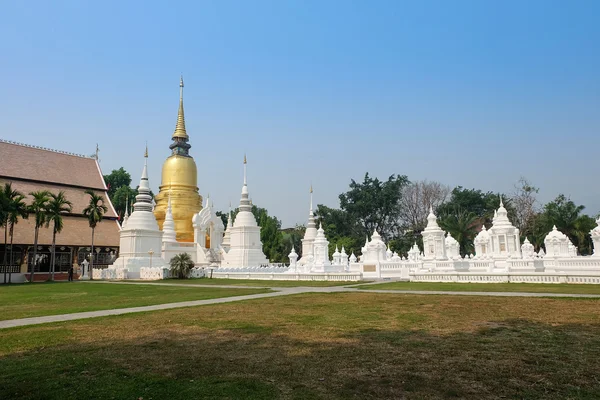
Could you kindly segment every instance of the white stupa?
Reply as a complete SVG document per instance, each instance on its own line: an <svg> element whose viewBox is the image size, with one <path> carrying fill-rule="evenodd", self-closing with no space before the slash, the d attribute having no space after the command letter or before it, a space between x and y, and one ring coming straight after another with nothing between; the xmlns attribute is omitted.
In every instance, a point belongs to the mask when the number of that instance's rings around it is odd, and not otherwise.
<svg viewBox="0 0 600 400"><path fill-rule="evenodd" d="M161 248L163 232L159 230L158 225L153 213L152 197L150 191L147 169L147 163L148 153L146 148L144 166L139 186L135 204L133 206L134 210L129 217L124 227L120 233L120 252L119 257L110 268L114 269L123 268L127 269L127 276L131 279L136 279L140 277L140 268L145 267L163 267L167 265L161 257Z"/></svg>
<svg viewBox="0 0 600 400"><path fill-rule="evenodd" d="M321 225L317 231L317 235L313 242L314 256L314 260L311 272L325 272L330 269L331 263L329 259L329 243L325 236L324 231Z"/></svg>
<svg viewBox="0 0 600 400"><path fill-rule="evenodd" d="M521 247L519 229L513 226L508 217L508 213L503 204L502 198L500 198L500 206L497 211L492 226L489 230L489 233L491 241L491 251L489 251L495 259L521 258Z"/></svg>
<svg viewBox="0 0 600 400"><path fill-rule="evenodd" d="M318 232L317 231L314 215L313 208L313 189L311 184L310 191L310 205L308 222L304 237L302 240L302 257L297 263L302 266L307 264L311 258L314 258L313 244Z"/></svg>
<svg viewBox="0 0 600 400"><path fill-rule="evenodd" d="M230 248L228 252L223 254L223 260L220 266L228 268L238 268L257 267L270 264L262 250L262 244L260 238L260 229L253 214L247 185L247 177L246 168L247 164L246 157L244 157L244 181L242 189L239 211L232 226L230 236Z"/></svg>
<svg viewBox="0 0 600 400"><path fill-rule="evenodd" d="M424 260L433 260L435 259L442 260L446 259L445 238L444 231L439 226L437 222L437 218L433 212L432 206L430 207L429 214L427 218L428 221L427 226L422 233L424 249Z"/></svg>

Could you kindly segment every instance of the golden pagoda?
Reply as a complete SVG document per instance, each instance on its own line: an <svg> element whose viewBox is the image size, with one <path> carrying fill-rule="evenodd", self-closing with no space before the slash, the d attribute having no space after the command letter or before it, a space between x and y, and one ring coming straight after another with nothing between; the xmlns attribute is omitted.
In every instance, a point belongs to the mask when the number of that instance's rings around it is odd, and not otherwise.
<svg viewBox="0 0 600 400"><path fill-rule="evenodd" d="M183 77L180 81L180 100L176 127L172 137L173 141L169 147L173 153L163 163L161 183L159 187L159 194L155 197L156 205L154 211L159 227L162 230L170 194L173 218L175 223L176 239L181 242L191 242L195 239L192 223L192 217L202 209L202 201L197 184L197 168L194 160L189 154L190 144L185 125L183 102Z"/></svg>

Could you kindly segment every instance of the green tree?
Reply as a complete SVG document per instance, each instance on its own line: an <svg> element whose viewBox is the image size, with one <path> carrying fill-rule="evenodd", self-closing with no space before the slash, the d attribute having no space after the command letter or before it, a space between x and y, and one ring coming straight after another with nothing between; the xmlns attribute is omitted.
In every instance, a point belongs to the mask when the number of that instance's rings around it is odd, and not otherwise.
<svg viewBox="0 0 600 400"><path fill-rule="evenodd" d="M350 190L345 193L340 194L340 209L348 213L350 219L356 221L363 229L363 235L371 235L375 229L382 237L386 241L392 238L400 232L401 203L402 189L410 183L405 175L391 175L387 181L381 181L377 178L372 178L366 172L363 182L359 183L352 179L350 185Z"/></svg>
<svg viewBox="0 0 600 400"><path fill-rule="evenodd" d="M50 265L51 275L50 280L54 281L55 269L55 260L56 256L55 252L56 248L56 235L62 231L64 225L63 218L64 215L70 213L72 210L72 203L66 199L64 191L61 191L57 194L51 194L47 207L46 226L53 225L52 230L53 234L51 252L51 267Z"/></svg>
<svg viewBox="0 0 600 400"><path fill-rule="evenodd" d="M89 189L84 192L90 196L90 197L88 206L83 210L83 215L87 217L89 225L92 230L91 245L90 270L90 279L93 280L93 275L94 243L94 234L97 224L101 222L103 216L108 210L107 206L104 205L104 201L103 196L96 194L93 190Z"/></svg>
<svg viewBox="0 0 600 400"><path fill-rule="evenodd" d="M293 246L300 259L302 255L302 240L304 236L306 229L305 225L297 225L293 228L282 229L282 241L284 249L284 255L285 253L289 254Z"/></svg>
<svg viewBox="0 0 600 400"><path fill-rule="evenodd" d="M170 261L170 267L171 275L180 279L186 279L194 265L194 263L189 254L185 253L181 253L174 256Z"/></svg>
<svg viewBox="0 0 600 400"><path fill-rule="evenodd" d="M110 174L104 176L104 180L108 188L108 195L110 199L113 199L113 195L115 194L118 189L124 186L129 187L131 184L131 175L122 167L117 170L113 170Z"/></svg>
<svg viewBox="0 0 600 400"><path fill-rule="evenodd" d="M32 202L29 207L28 212L35 216L34 235L34 241L33 258L31 261L31 267L30 280L33 284L34 280L35 268L37 264L37 247L38 243L39 229L46 223L48 202L50 201L50 192L43 190L29 193L32 198Z"/></svg>
<svg viewBox="0 0 600 400"><path fill-rule="evenodd" d="M8 220L10 204L10 196L13 192L11 183L5 183L4 187L0 191L0 227L5 227L4 252L3 266L4 268L4 279L3 283L6 283L7 265L7 254L8 232L7 225L8 227Z"/></svg>
<svg viewBox="0 0 600 400"><path fill-rule="evenodd" d="M24 202L25 196L19 192L16 192L16 197L13 197L9 203L8 220L8 225L10 240L10 252L9 259L12 264L13 256L13 249L14 227L18 222L19 218L26 219L28 218L28 205ZM8 282L11 283L12 271L8 276Z"/></svg>
<svg viewBox="0 0 600 400"><path fill-rule="evenodd" d="M511 199L507 196L496 193L490 192L485 193L480 190L472 189L465 189L461 185L452 190L450 200L439 206L437 210L437 215L448 215L455 214L457 210L462 210L466 212L474 214L481 224L485 224L488 229L491 226L494 213L500 206L500 198L502 197L504 206L507 210L509 219L515 222L515 211Z"/></svg>
<svg viewBox="0 0 600 400"><path fill-rule="evenodd" d="M124 216L127 207L131 213L132 209L132 205L134 202L137 194L137 190L133 189L129 186L120 186L114 193L110 198L113 205L117 214L121 220Z"/></svg>
<svg viewBox="0 0 600 400"><path fill-rule="evenodd" d="M447 209L444 213L439 216L438 221L440 227L452 235L456 239L460 246L460 255L465 256L474 252L473 240L477 232L476 228L479 224L480 219L476 213L457 207L454 209Z"/></svg>

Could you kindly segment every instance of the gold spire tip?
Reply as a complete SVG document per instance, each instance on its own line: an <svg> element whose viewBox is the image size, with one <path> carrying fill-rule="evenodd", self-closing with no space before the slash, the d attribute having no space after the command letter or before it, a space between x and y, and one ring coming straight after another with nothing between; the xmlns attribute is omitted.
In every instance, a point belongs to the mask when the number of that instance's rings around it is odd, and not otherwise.
<svg viewBox="0 0 600 400"><path fill-rule="evenodd" d="M181 74L180 79L180 87L182 87L183 89L184 85L183 76Z"/></svg>
<svg viewBox="0 0 600 400"><path fill-rule="evenodd" d="M247 164L247 161L246 154L244 154L244 164Z"/></svg>
<svg viewBox="0 0 600 400"><path fill-rule="evenodd" d="M148 147L146 142L146 144L144 156L146 158L148 158Z"/></svg>

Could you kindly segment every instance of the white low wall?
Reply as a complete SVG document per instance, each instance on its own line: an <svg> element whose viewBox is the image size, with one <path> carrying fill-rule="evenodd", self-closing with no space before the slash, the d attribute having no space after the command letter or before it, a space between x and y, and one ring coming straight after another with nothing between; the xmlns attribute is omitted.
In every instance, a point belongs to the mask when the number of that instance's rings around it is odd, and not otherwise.
<svg viewBox="0 0 600 400"><path fill-rule="evenodd" d="M516 274L506 273L437 273L413 273L409 274L410 281L419 282L442 282L465 283L538 283L557 284L561 283L584 284L600 284L600 275L582 274L570 274L558 273L554 274L546 273L520 273Z"/></svg>
<svg viewBox="0 0 600 400"><path fill-rule="evenodd" d="M362 280L362 273L314 273L306 274L300 273L296 274L290 273L269 273L247 272L218 272L215 270L212 274L212 278L233 279L273 280L300 281L358 281Z"/></svg>

